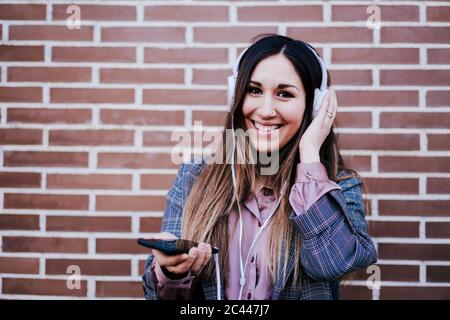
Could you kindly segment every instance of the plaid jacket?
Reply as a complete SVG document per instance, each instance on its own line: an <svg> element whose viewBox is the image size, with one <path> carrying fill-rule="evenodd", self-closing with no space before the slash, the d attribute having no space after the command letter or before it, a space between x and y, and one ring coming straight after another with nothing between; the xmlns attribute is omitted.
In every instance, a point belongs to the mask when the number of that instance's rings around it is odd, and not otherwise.
<svg viewBox="0 0 450 320"><path fill-rule="evenodd" d="M306 211L298 215L292 211L290 218L293 224L292 232L299 232L301 241L301 254L300 261L302 268L302 280L295 284L290 281L289 276L294 268L295 258L293 252L287 252L282 247L282 255L288 254L287 274L284 278L282 274L276 276L271 299L294 300L302 299L327 300L339 298L339 280L343 275L368 266L377 261L377 253L373 242L369 236L364 215L364 208L360 186L361 182L356 176L339 182L340 190L332 190L323 196ZM181 165L172 187L167 196L167 201L161 231L169 232L180 238L183 210L185 201L196 179L200 175L205 163L190 162ZM150 255L147 260L144 275L142 276L145 299L158 299L155 289L156 281L151 266L154 255ZM200 298L211 300L216 299L216 284L214 279L210 281L200 283ZM224 286L222 286L222 296L224 296ZM196 294L192 299L199 298ZM344 173L340 171L339 176Z"/></svg>

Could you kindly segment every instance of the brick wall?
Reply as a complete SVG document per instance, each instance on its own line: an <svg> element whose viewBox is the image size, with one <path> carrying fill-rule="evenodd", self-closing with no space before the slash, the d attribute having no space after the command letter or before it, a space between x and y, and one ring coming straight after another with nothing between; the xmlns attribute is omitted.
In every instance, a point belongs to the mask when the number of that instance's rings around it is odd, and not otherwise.
<svg viewBox="0 0 450 320"><path fill-rule="evenodd" d="M341 145L346 161L367 179L372 216L368 217L379 254L382 284L380 291L366 288L367 273L363 269L342 285L344 299L399 299L450 298L450 6L448 1L76 1L3 1L0 5L1 68L0 89L0 298L143 298L140 282L146 250L137 246L134 239L159 230L166 193L178 168L170 160L170 134L176 128L193 129L194 121L199 120L210 129L220 129L226 113L226 77L237 54L255 34L275 32L310 42L319 49L329 67L337 92L340 109L337 118ZM70 30L66 26L67 6L74 3L81 7L82 28ZM69 290L66 285L68 265L79 265L82 273L80 290ZM376 3L381 10L382 29L371 29L366 26L367 7Z"/></svg>

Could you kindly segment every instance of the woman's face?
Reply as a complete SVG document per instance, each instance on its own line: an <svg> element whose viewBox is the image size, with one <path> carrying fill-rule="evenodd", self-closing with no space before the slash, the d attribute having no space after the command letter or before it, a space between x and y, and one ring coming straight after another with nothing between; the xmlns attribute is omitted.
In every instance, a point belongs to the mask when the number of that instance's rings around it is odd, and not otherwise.
<svg viewBox="0 0 450 320"><path fill-rule="evenodd" d="M288 143L294 136L300 127L305 111L305 92L301 80L290 61L282 54L278 54L269 57L259 62L250 78L250 81L245 99L243 105L243 114L248 132L250 142L255 149L261 152L268 152L280 149Z"/></svg>

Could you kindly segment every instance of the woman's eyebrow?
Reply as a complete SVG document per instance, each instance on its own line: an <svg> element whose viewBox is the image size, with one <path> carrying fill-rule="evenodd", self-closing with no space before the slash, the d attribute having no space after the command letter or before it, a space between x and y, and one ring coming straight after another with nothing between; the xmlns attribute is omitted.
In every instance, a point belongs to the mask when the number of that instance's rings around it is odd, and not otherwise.
<svg viewBox="0 0 450 320"><path fill-rule="evenodd" d="M279 89L283 89L287 88L292 87L298 90L299 90L295 85L287 84L279 84L278 87ZM250 83L252 83L260 87L261 87L261 83L253 80L250 80Z"/></svg>

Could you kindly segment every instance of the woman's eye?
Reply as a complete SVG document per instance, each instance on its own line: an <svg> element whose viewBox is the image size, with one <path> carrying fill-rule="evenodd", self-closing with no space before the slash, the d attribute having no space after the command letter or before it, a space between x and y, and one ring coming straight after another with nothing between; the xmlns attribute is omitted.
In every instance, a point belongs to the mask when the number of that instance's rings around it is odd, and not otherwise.
<svg viewBox="0 0 450 320"><path fill-rule="evenodd" d="M252 94L260 94L261 92L261 90L259 88L255 87L249 87L248 92Z"/></svg>
<svg viewBox="0 0 450 320"><path fill-rule="evenodd" d="M279 92L280 95L284 95L282 96L280 96L284 98L288 98L293 97L293 95L287 91L283 91Z"/></svg>

